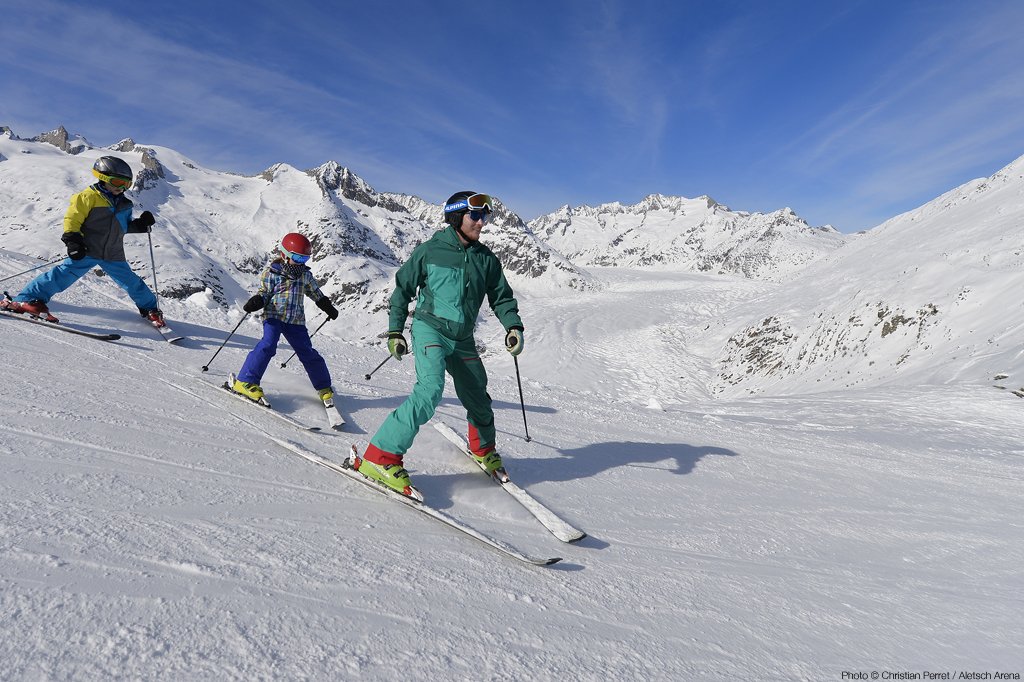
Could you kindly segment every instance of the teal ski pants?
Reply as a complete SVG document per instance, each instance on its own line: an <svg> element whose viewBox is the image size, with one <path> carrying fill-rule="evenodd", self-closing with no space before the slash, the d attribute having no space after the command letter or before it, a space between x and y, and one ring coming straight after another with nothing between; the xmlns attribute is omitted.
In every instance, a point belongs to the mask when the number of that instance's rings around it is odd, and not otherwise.
<svg viewBox="0 0 1024 682"><path fill-rule="evenodd" d="M411 446L420 427L432 418L442 398L446 372L451 375L458 398L466 410L472 444L478 448L495 445L494 416L487 388L487 376L472 337L458 342L446 337L422 321L414 319L411 334L415 362L416 382L410 395L400 406L390 413L371 440L371 444L380 450L401 457Z"/></svg>

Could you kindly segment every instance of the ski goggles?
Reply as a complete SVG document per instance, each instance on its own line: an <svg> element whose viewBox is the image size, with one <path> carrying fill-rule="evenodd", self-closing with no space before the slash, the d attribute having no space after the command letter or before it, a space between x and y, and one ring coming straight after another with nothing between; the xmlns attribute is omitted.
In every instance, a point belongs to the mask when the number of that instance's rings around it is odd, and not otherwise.
<svg viewBox="0 0 1024 682"><path fill-rule="evenodd" d="M448 213L466 210L478 213L489 213L493 210L492 205L492 199L490 195L477 193L469 196L447 205L444 208L444 213ZM474 217L473 220L479 220L479 217Z"/></svg>
<svg viewBox="0 0 1024 682"><path fill-rule="evenodd" d="M309 260L311 256L307 254L302 254L290 252L282 246L279 249L281 253L293 262L299 264L304 264Z"/></svg>
<svg viewBox="0 0 1024 682"><path fill-rule="evenodd" d="M95 172L96 176L102 181L117 189L126 189L130 187L132 183L132 179L115 176L110 176Z"/></svg>

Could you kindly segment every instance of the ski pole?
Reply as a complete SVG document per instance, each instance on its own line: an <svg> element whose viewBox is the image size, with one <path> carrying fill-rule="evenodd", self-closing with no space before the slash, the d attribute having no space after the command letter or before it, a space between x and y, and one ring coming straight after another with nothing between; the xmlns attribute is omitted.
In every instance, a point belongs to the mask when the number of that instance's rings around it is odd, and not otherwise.
<svg viewBox="0 0 1024 682"><path fill-rule="evenodd" d="M387 361L391 359L392 356L389 354L374 370L364 376L365 380L370 380L373 374L383 366Z"/></svg>
<svg viewBox="0 0 1024 682"><path fill-rule="evenodd" d="M152 274L154 295L159 299L159 295L157 286L155 262L154 250L151 231L147 233L149 241L149 249L151 257L151 270ZM158 303L157 307L159 307Z"/></svg>
<svg viewBox="0 0 1024 682"><path fill-rule="evenodd" d="M327 317L310 335L311 339L331 318ZM288 363L295 357L296 353L293 351L292 355L284 362L281 364L281 368L285 368Z"/></svg>
<svg viewBox="0 0 1024 682"><path fill-rule="evenodd" d="M239 322L235 327L228 335L206 365L202 366L202 371L204 372L208 371L210 365L219 353L221 349L225 346L227 342L240 326L248 317L250 313L246 312Z"/></svg>
<svg viewBox="0 0 1024 682"><path fill-rule="evenodd" d="M528 430L523 393L518 362L518 358L514 355L513 357L515 365L517 382L521 404L523 419L524 423L525 437L526 442L530 442L531 438L529 435Z"/></svg>
<svg viewBox="0 0 1024 682"><path fill-rule="evenodd" d="M0 279L0 283L1 282L26 274L33 271L47 266L57 262L65 259L67 256L60 256L60 257L29 269Z"/></svg>

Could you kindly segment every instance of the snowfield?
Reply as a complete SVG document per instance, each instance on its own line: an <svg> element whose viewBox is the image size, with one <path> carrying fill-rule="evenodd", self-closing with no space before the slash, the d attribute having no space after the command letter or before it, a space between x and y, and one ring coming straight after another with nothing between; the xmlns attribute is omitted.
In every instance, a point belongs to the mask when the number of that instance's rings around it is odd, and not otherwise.
<svg viewBox="0 0 1024 682"><path fill-rule="evenodd" d="M35 274L15 275L62 254L60 223L70 195L89 184L91 160L109 152L123 155L139 172L131 198L158 217L153 233L125 239L132 266L151 284L155 262L163 310L183 344L166 344L108 277L90 274L50 303L66 325L123 334L119 342L98 342L0 316L4 368L0 417L0 676L4 680L786 680L1019 678L1024 672L1024 269L1024 158L853 239L807 225L787 210L762 216L661 195L635 207L569 208L531 227L502 205L482 238L505 259L525 323L525 349L519 360L526 415L500 325L485 311L477 332L497 414L498 444L512 479L589 536L574 545L559 542L433 428L424 428L405 460L416 486L440 510L532 556L563 558L551 567L528 566L282 448L280 438L339 464L353 443L361 448L414 384L414 362L385 361L386 300L395 269L437 225L437 204L406 195L378 193L335 162L304 172L281 163L255 178L208 171L170 149L123 143L105 149L62 135L72 153L4 131L0 133L0 280L13 295ZM332 432L317 396L284 342L262 383L275 408L322 432L300 430L217 389L261 335L259 322L238 309L253 291L267 250L291 230L303 230L315 243L311 267L342 313L312 339L328 361L347 431ZM437 416L462 434L466 418L450 384ZM607 264L603 245L623 243L621 259ZM676 246L659 253L658 231L671 231ZM574 261L545 239L581 247ZM311 330L325 318L311 303L306 312Z"/></svg>
<svg viewBox="0 0 1024 682"><path fill-rule="evenodd" d="M564 557L549 569L525 566L276 446L260 429L340 462L350 441L361 445L412 385L412 362L388 362L367 382L362 377L384 357L384 347L357 340L360 332L329 324L314 340L330 362L348 434L302 432L198 382L214 383L238 367L259 332L248 319L204 374L201 369L238 320L190 303L167 305L174 329L190 337L183 347L169 346L141 322L123 295L105 279L87 277L52 306L68 324L122 331L121 342L102 343L0 318L6 368L0 448L0 653L7 679L466 679L841 679L842 671L1022 671L1024 526L1021 401L1008 391L1022 380L860 389L803 396L716 400L693 390L706 363L688 355L684 337L658 337L667 327L695 328L720 305L750 296L750 281L617 271L585 311L577 299L522 300L528 330L521 365L531 442L525 441L512 361L502 350L487 353L503 454L516 481L590 535L576 545L561 544L432 429L424 429L406 460L414 480L433 505L528 553ZM300 366L273 363L264 383L275 406L311 425L326 421ZM452 394L438 416L461 432L464 416ZM0 264L7 273L32 262L3 251Z"/></svg>

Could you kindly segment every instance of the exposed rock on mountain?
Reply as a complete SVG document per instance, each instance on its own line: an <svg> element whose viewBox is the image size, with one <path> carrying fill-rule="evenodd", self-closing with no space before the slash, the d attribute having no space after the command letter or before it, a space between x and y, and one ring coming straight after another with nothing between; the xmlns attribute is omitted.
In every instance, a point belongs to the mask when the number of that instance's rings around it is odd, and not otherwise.
<svg viewBox="0 0 1024 682"><path fill-rule="evenodd" d="M64 126L60 126L56 129L32 138L33 141L50 144L67 153L74 155L92 147L87 140L79 136L70 136Z"/></svg>
<svg viewBox="0 0 1024 682"><path fill-rule="evenodd" d="M996 357L1019 350L1024 309L1020 296L1024 281L1024 156L987 179L971 181L913 211L897 216L807 269L769 295L729 312L729 321L720 325L725 335L713 335L707 343L708 352L724 347L714 388L719 393L805 390L809 380L825 390L865 383L904 381L913 373L933 381L948 371L950 378L963 371L963 362L950 363L957 358Z"/></svg>

